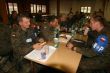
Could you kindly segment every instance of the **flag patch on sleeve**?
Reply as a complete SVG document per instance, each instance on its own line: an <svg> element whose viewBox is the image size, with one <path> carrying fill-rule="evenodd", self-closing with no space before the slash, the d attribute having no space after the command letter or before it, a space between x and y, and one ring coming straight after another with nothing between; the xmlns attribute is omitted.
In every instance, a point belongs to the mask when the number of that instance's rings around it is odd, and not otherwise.
<svg viewBox="0 0 110 73"><path fill-rule="evenodd" d="M97 53L103 53L108 44L108 37L105 35L99 35L96 39L95 43L93 45L93 50Z"/></svg>

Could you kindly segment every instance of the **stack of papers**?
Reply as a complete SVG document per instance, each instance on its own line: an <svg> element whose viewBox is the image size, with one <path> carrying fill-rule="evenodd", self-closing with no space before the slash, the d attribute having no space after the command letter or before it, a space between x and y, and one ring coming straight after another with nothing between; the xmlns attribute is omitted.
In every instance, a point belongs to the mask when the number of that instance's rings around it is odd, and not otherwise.
<svg viewBox="0 0 110 73"><path fill-rule="evenodd" d="M44 62L48 60L51 55L56 51L56 48L52 46L48 46L48 53L44 53L45 49L45 47L40 50L37 50L35 49L26 55L25 54L24 58L34 61ZM47 47L46 48L47 50Z"/></svg>

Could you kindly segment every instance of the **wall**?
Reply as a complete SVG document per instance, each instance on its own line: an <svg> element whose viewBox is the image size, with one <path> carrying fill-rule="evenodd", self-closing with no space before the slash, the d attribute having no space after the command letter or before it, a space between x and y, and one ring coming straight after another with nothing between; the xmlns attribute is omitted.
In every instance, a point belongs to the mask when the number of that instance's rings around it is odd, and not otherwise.
<svg viewBox="0 0 110 73"><path fill-rule="evenodd" d="M49 8L48 10L49 6L48 8L49 2L49 0L5 0L7 4L9 2L13 3L14 2L18 4L18 12L22 12L26 11L30 12L31 10L30 9L30 5L31 3L36 4L42 4L40 5L45 4L47 7L47 15L49 12Z"/></svg>
<svg viewBox="0 0 110 73"><path fill-rule="evenodd" d="M61 4L60 8L62 9L60 9L61 11L59 12L63 13L67 13L65 14L69 13L70 8L72 8L73 13L77 12L75 11L80 11L80 7L83 6L89 6L93 7L94 6L94 2L96 1L92 0L88 0L90 1L86 0L78 0L80 1L76 0L69 0L68 2L65 0L61 0Z"/></svg>
<svg viewBox="0 0 110 73"><path fill-rule="evenodd" d="M3 23L6 24L8 23L8 17L6 5L5 0L0 0L0 15L3 19Z"/></svg>
<svg viewBox="0 0 110 73"><path fill-rule="evenodd" d="M17 3L18 5L18 10L19 14L21 12L27 11L30 12L31 10L30 9L30 5L31 3L38 4L45 4L47 6L47 10L46 14L49 14L49 0L0 0L0 14L3 18L3 21L6 25L8 22L8 5L9 1L11 3Z"/></svg>
<svg viewBox="0 0 110 73"><path fill-rule="evenodd" d="M106 3L104 13L104 15L109 22L110 20L110 0L108 0Z"/></svg>
<svg viewBox="0 0 110 73"><path fill-rule="evenodd" d="M104 3L103 5L104 1L107 1L105 0L96 0L94 8L94 11L98 11L99 9L104 10L104 5L103 7Z"/></svg>
<svg viewBox="0 0 110 73"><path fill-rule="evenodd" d="M57 0L50 0L49 5L49 10L50 12L49 11L50 15L57 15Z"/></svg>
<svg viewBox="0 0 110 73"><path fill-rule="evenodd" d="M72 6L72 0L67 0L69 1L65 0L60 0L60 13L65 13L65 14L69 13L70 9Z"/></svg>
<svg viewBox="0 0 110 73"><path fill-rule="evenodd" d="M67 0L69 1L65 0L60 0L60 13L63 13L68 14L70 10L71 7L74 14L76 11L80 11L80 7L83 6L91 6L92 8L92 12L97 11L100 9L104 10L103 9L103 0ZM57 5L56 0L50 0L50 14L53 14L57 12ZM52 9L52 10L51 11L51 9Z"/></svg>

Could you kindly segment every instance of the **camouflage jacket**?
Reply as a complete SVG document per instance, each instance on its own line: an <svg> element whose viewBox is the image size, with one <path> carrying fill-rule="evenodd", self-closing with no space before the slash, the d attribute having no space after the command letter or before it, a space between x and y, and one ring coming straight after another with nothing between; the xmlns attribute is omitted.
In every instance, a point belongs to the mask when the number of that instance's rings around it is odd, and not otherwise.
<svg viewBox="0 0 110 73"><path fill-rule="evenodd" d="M4 24L1 23L0 26L0 56L2 56L6 55L10 52L11 48L11 44L10 31L9 27Z"/></svg>
<svg viewBox="0 0 110 73"><path fill-rule="evenodd" d="M54 27L53 29L50 25L49 27L49 23L45 23L43 24L42 24L41 28L41 32L44 39L47 40L53 40L54 32Z"/></svg>
<svg viewBox="0 0 110 73"><path fill-rule="evenodd" d="M36 36L37 35L33 33L33 30L29 29L28 29L25 31L23 31L19 26L17 30L16 28L16 31L12 31L11 36L11 40L14 54L14 56L19 56L17 57L22 56L23 56L30 52L32 49L32 45L34 42L33 41L35 40Z"/></svg>
<svg viewBox="0 0 110 73"><path fill-rule="evenodd" d="M106 47L105 48L105 49L102 54L97 54L92 48L94 47L85 47L87 48L83 47L80 47L75 50L80 53L84 56L90 58L94 58L99 61L103 61L105 63L110 63L110 33L107 29L103 29L102 31L96 34L96 38L99 36L104 34L105 35L108 37L108 43ZM92 42L94 43L91 43L91 46L93 46L93 44L96 42ZM96 40L95 38L94 40ZM89 42L89 41L88 40L88 42Z"/></svg>

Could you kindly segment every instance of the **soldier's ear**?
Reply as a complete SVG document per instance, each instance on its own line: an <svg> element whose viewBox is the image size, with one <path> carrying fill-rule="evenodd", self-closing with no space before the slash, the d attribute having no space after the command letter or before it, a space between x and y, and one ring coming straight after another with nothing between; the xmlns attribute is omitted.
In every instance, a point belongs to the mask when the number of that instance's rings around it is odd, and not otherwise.
<svg viewBox="0 0 110 73"><path fill-rule="evenodd" d="M54 24L52 23L54 22L50 22L50 25Z"/></svg>
<svg viewBox="0 0 110 73"><path fill-rule="evenodd" d="M22 23L23 22L19 21L19 25L22 25Z"/></svg>

